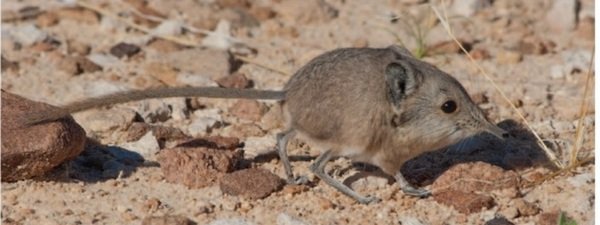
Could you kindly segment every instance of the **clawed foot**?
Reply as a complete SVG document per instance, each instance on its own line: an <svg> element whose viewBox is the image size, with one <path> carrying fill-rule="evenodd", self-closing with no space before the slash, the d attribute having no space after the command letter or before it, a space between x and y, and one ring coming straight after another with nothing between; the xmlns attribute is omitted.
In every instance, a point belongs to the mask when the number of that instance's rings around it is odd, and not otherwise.
<svg viewBox="0 0 600 225"><path fill-rule="evenodd" d="M408 195L422 198L427 197L431 195L431 193L430 191L423 188L417 188L410 186L406 185L408 186L401 187L402 191L406 194Z"/></svg>
<svg viewBox="0 0 600 225"><path fill-rule="evenodd" d="M288 178L287 181L288 184L299 185L305 185L309 183L309 181L307 177L305 176L298 176L294 178Z"/></svg>
<svg viewBox="0 0 600 225"><path fill-rule="evenodd" d="M368 197L364 197L356 199L359 203L364 204L366 204L377 203L381 201L382 200L378 198L373 196L366 196Z"/></svg>

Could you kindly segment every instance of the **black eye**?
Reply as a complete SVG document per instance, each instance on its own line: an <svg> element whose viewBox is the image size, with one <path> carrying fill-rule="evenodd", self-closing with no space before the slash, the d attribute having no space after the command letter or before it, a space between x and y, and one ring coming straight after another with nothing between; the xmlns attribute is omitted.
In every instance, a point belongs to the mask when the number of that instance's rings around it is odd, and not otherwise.
<svg viewBox="0 0 600 225"><path fill-rule="evenodd" d="M451 100L447 101L441 106L442 111L444 111L446 113L452 113L456 111L457 110L457 106L455 101Z"/></svg>

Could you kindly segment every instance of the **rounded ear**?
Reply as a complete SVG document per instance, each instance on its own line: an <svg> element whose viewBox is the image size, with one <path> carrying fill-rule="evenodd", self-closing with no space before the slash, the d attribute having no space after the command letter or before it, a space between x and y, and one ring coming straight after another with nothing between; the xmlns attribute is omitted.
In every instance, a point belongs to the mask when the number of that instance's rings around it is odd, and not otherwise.
<svg viewBox="0 0 600 225"><path fill-rule="evenodd" d="M394 105L398 105L409 95L415 91L417 87L419 82L411 66L404 62L398 61L387 64L385 71L385 78L388 95L389 99Z"/></svg>
<svg viewBox="0 0 600 225"><path fill-rule="evenodd" d="M406 48L399 45L391 45L387 48L393 51L395 53L399 55L405 56L407 57L414 58L413 54L407 49Z"/></svg>

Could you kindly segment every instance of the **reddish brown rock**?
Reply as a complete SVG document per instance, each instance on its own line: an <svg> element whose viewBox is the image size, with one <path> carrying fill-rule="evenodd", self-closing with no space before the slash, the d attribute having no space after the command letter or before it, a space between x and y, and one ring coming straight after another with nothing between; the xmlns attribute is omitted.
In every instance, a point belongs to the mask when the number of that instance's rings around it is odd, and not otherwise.
<svg viewBox="0 0 600 225"><path fill-rule="evenodd" d="M451 206L458 211L465 214L469 214L493 207L495 203L493 198L487 195L478 194L472 193L468 193L460 191L454 190L445 190L447 191L438 192L434 194L434 199L438 202L442 204Z"/></svg>
<svg viewBox="0 0 600 225"><path fill-rule="evenodd" d="M261 199L268 196L273 192L279 190L283 184L283 180L276 175L267 170L258 168L251 168L224 175L220 181L220 188L225 193L233 195L240 195L252 199Z"/></svg>
<svg viewBox="0 0 600 225"><path fill-rule="evenodd" d="M145 123L139 122L135 122L130 126L128 127L126 139L127 142L137 141L149 131L152 131L157 140L158 140L161 147L164 147L164 143L170 141L174 141L191 138L188 136L179 129L174 127L161 126L157 125L152 125Z"/></svg>
<svg viewBox="0 0 600 225"><path fill-rule="evenodd" d="M476 162L472 163L465 163L456 165L452 167L439 176L432 185L432 190L434 190L434 198L437 202L454 207L457 211L467 214L477 212L483 208L490 208L495 204L494 199L485 193L489 193L494 190L498 190L510 188L518 188L519 180L519 175L512 171L506 171L499 167L481 162Z"/></svg>
<svg viewBox="0 0 600 225"><path fill-rule="evenodd" d="M189 225L196 224L185 216L175 215L167 215L165 216L155 216L147 217L142 220L142 225Z"/></svg>
<svg viewBox="0 0 600 225"><path fill-rule="evenodd" d="M474 162L472 163L461 163L450 168L438 177L432 185L432 189L441 191L447 189L460 190L467 193L478 192L491 192L489 191L515 187L519 185L519 177L517 173L513 171L508 171L496 166L482 162Z"/></svg>
<svg viewBox="0 0 600 225"><path fill-rule="evenodd" d="M252 85L252 81L247 78L244 73L234 73L234 74L227 76L225 76L216 80L217 84L221 87L230 88L250 88Z"/></svg>
<svg viewBox="0 0 600 225"><path fill-rule="evenodd" d="M1 95L2 101L1 139L2 146L1 153L2 181L13 181L30 178L36 176L42 175L53 168L65 161L73 158L80 154L83 150L86 137L85 131L71 118L67 118L56 121L27 127L24 125L27 113L42 113L46 111L56 109L55 107L45 104L31 101L15 95L2 91Z"/></svg>
<svg viewBox="0 0 600 225"><path fill-rule="evenodd" d="M178 145L178 147L162 150L158 155L158 161L161 165L161 168L166 180L173 183L179 183L187 186L191 188L201 188L215 184L225 173L232 172L240 160L243 159L243 152L236 149L230 149L234 144L226 143L230 139L218 138L213 138L212 140L198 139L194 142L188 142Z"/></svg>
<svg viewBox="0 0 600 225"><path fill-rule="evenodd" d="M237 101L229 110L235 116L239 118L254 121L259 121L266 112L268 108L263 104L255 100L242 99Z"/></svg>

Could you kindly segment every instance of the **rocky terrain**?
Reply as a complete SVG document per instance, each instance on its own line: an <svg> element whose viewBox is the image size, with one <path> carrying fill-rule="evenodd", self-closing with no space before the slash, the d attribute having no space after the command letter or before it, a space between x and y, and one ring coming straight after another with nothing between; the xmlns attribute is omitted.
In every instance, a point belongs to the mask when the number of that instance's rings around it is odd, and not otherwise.
<svg viewBox="0 0 600 225"><path fill-rule="evenodd" d="M594 41L594 0L463 0L459 1L407 0L372 1L360 0L112 0L78 1L2 0L2 224L19 224L317 224L558 224L558 220L587 224L594 223L594 132L595 124L593 75L585 94ZM71 102L118 91L163 87L206 86L280 90L295 70L316 56L330 50L345 47L386 47L392 44L405 45L416 56L455 76L490 119L513 135L504 142L484 133L443 149L425 154L406 163L402 170L411 183L432 190L433 196L420 199L405 195L392 180L373 167L340 158L329 163L326 170L358 192L382 198L381 202L363 206L318 179L308 168L320 151L293 139L288 148L295 174L308 176L308 185L291 185L284 182L285 173L275 151L275 136L283 128L279 105L275 101L195 98L150 99L88 110L54 122L25 126L26 117ZM432 9L432 5L446 17L454 35L474 59L473 63L459 48ZM534 135L539 135L560 164L571 167L558 170ZM530 130L512 106L521 113L535 133ZM494 81L489 82L478 66ZM571 156L575 148L578 153L575 161Z"/></svg>

